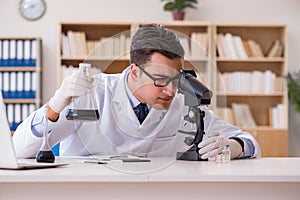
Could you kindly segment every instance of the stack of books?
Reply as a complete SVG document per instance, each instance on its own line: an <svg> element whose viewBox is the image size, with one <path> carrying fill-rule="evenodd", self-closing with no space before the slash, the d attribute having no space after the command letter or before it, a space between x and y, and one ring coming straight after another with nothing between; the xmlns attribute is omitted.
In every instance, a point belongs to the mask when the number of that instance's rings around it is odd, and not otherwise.
<svg viewBox="0 0 300 200"><path fill-rule="evenodd" d="M219 33L217 36L217 48L218 56L221 58L242 59L246 59L252 57L282 57L283 53L283 44L278 40L274 41L266 55L264 53L259 42L256 41L252 39L244 39L242 38L238 35L234 35L230 33Z"/></svg>

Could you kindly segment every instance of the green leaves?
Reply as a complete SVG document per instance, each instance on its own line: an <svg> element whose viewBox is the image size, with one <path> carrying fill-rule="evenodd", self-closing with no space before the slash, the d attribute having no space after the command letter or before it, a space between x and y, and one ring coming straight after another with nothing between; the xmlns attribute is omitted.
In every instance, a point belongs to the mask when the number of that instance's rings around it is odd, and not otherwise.
<svg viewBox="0 0 300 200"><path fill-rule="evenodd" d="M297 73L292 73L294 74L288 73L287 77L288 95L288 96L290 100L294 106L295 110L300 113L300 71Z"/></svg>
<svg viewBox="0 0 300 200"><path fill-rule="evenodd" d="M196 0L160 0L163 1L168 1L164 6L164 10L171 11L182 11L187 8L191 8L195 9L198 8L194 5L198 3L198 1Z"/></svg>

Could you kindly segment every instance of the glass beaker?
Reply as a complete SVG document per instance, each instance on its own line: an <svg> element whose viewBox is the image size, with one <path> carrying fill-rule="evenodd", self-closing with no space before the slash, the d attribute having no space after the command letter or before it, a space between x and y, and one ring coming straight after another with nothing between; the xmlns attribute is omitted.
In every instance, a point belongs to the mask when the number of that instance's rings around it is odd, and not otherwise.
<svg viewBox="0 0 300 200"><path fill-rule="evenodd" d="M96 103L93 92L92 94L88 94L81 96L77 97L73 97L68 109L66 113L66 118L69 120L75 120L90 121L94 121L99 119L99 112L96 106ZM87 63L80 63L79 66L79 72L89 77L90 75L91 68L91 64Z"/></svg>

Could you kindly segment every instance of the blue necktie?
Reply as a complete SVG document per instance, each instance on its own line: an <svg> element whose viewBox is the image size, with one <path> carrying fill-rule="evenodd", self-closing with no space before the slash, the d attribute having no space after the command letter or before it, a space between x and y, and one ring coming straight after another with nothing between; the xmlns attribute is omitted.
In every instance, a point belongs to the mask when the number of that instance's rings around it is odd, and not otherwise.
<svg viewBox="0 0 300 200"><path fill-rule="evenodd" d="M146 117L149 111L147 106L148 105L144 103L140 103L139 105L134 108L134 110L137 116L140 123L141 125L142 123Z"/></svg>

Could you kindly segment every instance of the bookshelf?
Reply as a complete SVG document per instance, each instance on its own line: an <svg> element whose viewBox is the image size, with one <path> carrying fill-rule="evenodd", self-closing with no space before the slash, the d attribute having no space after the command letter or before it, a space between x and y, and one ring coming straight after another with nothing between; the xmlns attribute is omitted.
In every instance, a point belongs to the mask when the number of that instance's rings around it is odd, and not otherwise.
<svg viewBox="0 0 300 200"><path fill-rule="evenodd" d="M213 91L215 97L212 99L211 108L215 111L227 107L231 110L232 103L240 103L247 104L252 112L256 125L255 127L241 127L241 128L254 134L261 145L263 156L287 156L287 117L283 119L283 127L277 127L271 123L270 113L271 108L280 103L284 109L284 115L287 116L287 94L283 77L287 71L287 44L286 29L285 25L277 24L235 24L215 23L191 21L175 21L173 22L154 22L162 24L176 33L179 37L186 51L184 68L195 70L199 79ZM68 73L69 69L76 69L79 63L84 61L92 63L92 66L106 73L119 73L129 65L129 48L130 40L138 27L149 22L60 22L59 27L58 74L58 86ZM258 89L251 92L244 90L225 90L221 75L222 73L241 72L264 72L272 77L274 82L268 82L268 87L262 91ZM246 50L243 55L230 56L231 54L224 55L224 50L221 56L218 47L218 35L221 33L229 33L233 36L240 36L240 42L251 40L251 45L257 49L255 54L245 56ZM80 32L85 34L80 36L86 40L82 43L87 49L72 52L78 52L73 54L65 41L71 38L70 32L76 33ZM113 36L117 36L117 44L119 42L118 53L112 53L115 51L110 48L116 43L106 38L116 38ZM277 48L270 53L271 46L277 44ZM270 85L275 85L270 83L276 83L276 88L269 89ZM97 42L90 47L90 42ZM247 46L249 51L250 45ZM261 88L262 84L257 87ZM123 41L121 45L119 41Z"/></svg>
<svg viewBox="0 0 300 200"><path fill-rule="evenodd" d="M11 131L13 132L22 121L37 108L41 106L41 73L42 69L41 60L41 48L42 42L40 38L32 37L0 37L0 87L6 108Z"/></svg>
<svg viewBox="0 0 300 200"><path fill-rule="evenodd" d="M254 134L261 146L262 150L262 156L287 156L287 144L288 138L287 91L284 78L287 72L287 45L286 26L281 24L233 24L217 23L213 25L214 51L213 55L217 69L214 73L215 91L217 101L215 105L217 109L229 107L229 113L233 103L244 104L248 105L256 125L255 127L250 127L245 124L241 128ZM243 116L239 115L235 121L237 123ZM275 43L280 43L280 47L275 48ZM256 44L256 49L253 45L251 42ZM238 48L244 48L244 52ZM242 42L235 42L238 40Z"/></svg>
<svg viewBox="0 0 300 200"><path fill-rule="evenodd" d="M65 69L77 67L79 63L84 61L92 63L93 67L97 68L106 73L119 73L129 65L129 51L131 38L139 26L149 23L147 22L138 22L134 23L126 22L97 22L93 23L69 22L61 22L59 34L60 40L59 48L58 75L58 84L59 86L64 76ZM208 23L188 22L178 22L174 23L156 22L164 25L171 30L177 33L186 47L193 43L198 52L194 51L192 52L188 47L188 53L185 65L186 68L194 68L199 76L207 85L211 85L211 80L208 55L211 48L210 35L210 27ZM74 43L70 36L70 32L76 33L83 32L85 40L82 44L100 41L97 45L94 45L92 49L85 51L85 53L81 55L75 54L65 49L65 46L69 46L64 43L64 37L68 38L69 43ZM114 52L114 49L110 49L110 47L115 45L116 40L119 45L117 53ZM202 41L206 41L205 47L201 47L200 41L197 37L203 37ZM203 34L204 35L192 37L193 39L189 38L195 33ZM112 41L108 39L109 37L113 38ZM86 44L87 47L90 44Z"/></svg>
<svg viewBox="0 0 300 200"><path fill-rule="evenodd" d="M59 34L60 40L59 47L58 76L58 86L64 77L64 71L74 68L76 69L81 62L87 62L91 63L93 68L96 68L106 73L119 73L129 65L129 58L128 54L129 50L129 43L132 32L136 26L135 24L124 22L97 22L93 23L71 22L61 22ZM115 45L113 40L109 39L114 37L119 39L119 44L122 43L122 47L119 46L119 50L116 54L111 47ZM78 43L78 37L76 40L76 34L82 34L81 36L82 40ZM81 51L75 50L86 45L86 50ZM90 43L92 47L87 47Z"/></svg>

